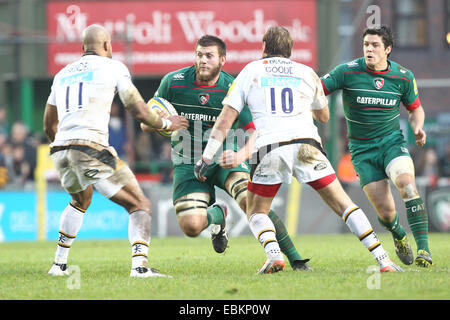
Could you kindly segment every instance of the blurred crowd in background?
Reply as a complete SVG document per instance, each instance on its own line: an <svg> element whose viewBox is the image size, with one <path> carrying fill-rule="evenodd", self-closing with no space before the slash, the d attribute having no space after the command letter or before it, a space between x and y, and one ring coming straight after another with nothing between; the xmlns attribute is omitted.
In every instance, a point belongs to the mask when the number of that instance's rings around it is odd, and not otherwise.
<svg viewBox="0 0 450 320"><path fill-rule="evenodd" d="M155 133L143 133L140 129L133 128L133 140L127 139L131 134L127 131L127 124L124 112L117 103L113 103L111 110L110 129L110 143L116 150L120 158L128 163L132 162L138 179L167 183L171 182L172 178L171 148L170 140ZM37 162L36 152L39 144L48 143L43 135L32 135L25 124L21 122L8 123L5 109L0 107L0 187L9 189L30 190L34 188L35 170ZM432 145L422 148L410 147L415 164L416 174L419 177L427 177L430 186L435 185L439 177L450 177L450 145L447 145L443 154L439 157ZM342 150L342 155L336 169L339 177L343 183L352 183L358 180L352 165L348 150Z"/></svg>

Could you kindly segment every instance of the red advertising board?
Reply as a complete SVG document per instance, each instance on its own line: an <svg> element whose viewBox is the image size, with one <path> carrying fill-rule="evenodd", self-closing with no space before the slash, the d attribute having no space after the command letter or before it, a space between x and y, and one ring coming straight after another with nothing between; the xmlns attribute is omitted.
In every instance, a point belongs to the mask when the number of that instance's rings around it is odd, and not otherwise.
<svg viewBox="0 0 450 320"><path fill-rule="evenodd" d="M133 74L148 75L162 75L168 72L194 63L194 52L196 40L204 34L217 35L227 43L227 62L223 69L230 73L237 73L249 62L261 57L261 43L265 30L271 25L279 25L287 27L290 31L294 40L294 46L291 58L315 68L317 67L316 17L316 0L284 0L230 1L54 1L49 1L47 8L47 22L48 34L52 40L48 45L48 74L53 75L67 64L79 58L81 54L81 32L87 26L94 23L104 25L112 35L113 58L123 61L129 66Z"/></svg>

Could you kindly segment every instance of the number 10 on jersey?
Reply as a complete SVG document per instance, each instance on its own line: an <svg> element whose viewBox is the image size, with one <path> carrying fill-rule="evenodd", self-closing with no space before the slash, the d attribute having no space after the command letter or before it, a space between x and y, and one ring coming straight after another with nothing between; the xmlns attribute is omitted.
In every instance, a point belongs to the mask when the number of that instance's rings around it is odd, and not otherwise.
<svg viewBox="0 0 450 320"><path fill-rule="evenodd" d="M266 104L268 109L268 113L273 115L280 116L289 116L297 114L298 112L295 107L294 93L291 87L266 87Z"/></svg>

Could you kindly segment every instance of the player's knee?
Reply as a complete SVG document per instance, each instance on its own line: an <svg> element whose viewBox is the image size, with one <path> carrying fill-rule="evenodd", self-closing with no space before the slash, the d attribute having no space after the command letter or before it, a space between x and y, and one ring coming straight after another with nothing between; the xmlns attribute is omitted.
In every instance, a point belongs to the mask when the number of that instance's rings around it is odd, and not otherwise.
<svg viewBox="0 0 450 320"><path fill-rule="evenodd" d="M375 204L375 208L378 214L378 215L382 220L387 221L394 215L395 215L395 204L388 201L385 202L381 201Z"/></svg>
<svg viewBox="0 0 450 320"><path fill-rule="evenodd" d="M402 174L397 176L395 181L394 182L401 195L402 199L410 199L418 196L418 192L415 184L414 177L414 176L409 173L404 173Z"/></svg>
<svg viewBox="0 0 450 320"><path fill-rule="evenodd" d="M136 197L132 200L125 204L124 205L125 209L130 213L138 210L147 212L150 214L152 213L150 200L144 196L139 196L141 197Z"/></svg>
<svg viewBox="0 0 450 320"><path fill-rule="evenodd" d="M92 199L93 191L92 187L88 187L87 189L81 192L76 194L72 194L72 204L76 207L80 208L84 210L87 210L91 203Z"/></svg>
<svg viewBox="0 0 450 320"><path fill-rule="evenodd" d="M379 211L377 212L379 219L380 219L385 222L388 223L392 222L395 218L396 212L395 210L387 210L385 211Z"/></svg>
<svg viewBox="0 0 450 320"><path fill-rule="evenodd" d="M92 199L93 198L85 198L81 199L73 200L72 203L75 207L80 208L84 210L87 210L91 203Z"/></svg>
<svg viewBox="0 0 450 320"><path fill-rule="evenodd" d="M175 210L177 215L177 219L181 229L187 236L194 237L198 236L203 230L207 224L207 208L209 201L209 197L210 197L208 193L193 193L181 197L176 200L174 204Z"/></svg>
<svg viewBox="0 0 450 320"><path fill-rule="evenodd" d="M414 180L415 172L414 165L412 159L408 156L401 156L392 160L386 167L386 174L399 189L402 185L405 186L410 183Z"/></svg>
<svg viewBox="0 0 450 320"><path fill-rule="evenodd" d="M419 196L417 189L414 183L406 183L404 184L398 185L398 188L401 195L402 199L411 199Z"/></svg>
<svg viewBox="0 0 450 320"><path fill-rule="evenodd" d="M138 205L140 209L145 211L151 214L152 210L151 209L151 203L149 199L145 197L143 197L138 200Z"/></svg>
<svg viewBox="0 0 450 320"><path fill-rule="evenodd" d="M196 237L200 234L202 230L194 226L190 225L182 227L182 230L185 235L189 237Z"/></svg>
<svg viewBox="0 0 450 320"><path fill-rule="evenodd" d="M243 211L246 212L246 203L248 182L249 178L249 174L245 172L233 172L228 178L226 183L227 191L235 200Z"/></svg>
<svg viewBox="0 0 450 320"><path fill-rule="evenodd" d="M184 234L190 237L196 237L202 232L205 227L205 221L194 216L185 216L180 219L179 218L179 223L180 227Z"/></svg>

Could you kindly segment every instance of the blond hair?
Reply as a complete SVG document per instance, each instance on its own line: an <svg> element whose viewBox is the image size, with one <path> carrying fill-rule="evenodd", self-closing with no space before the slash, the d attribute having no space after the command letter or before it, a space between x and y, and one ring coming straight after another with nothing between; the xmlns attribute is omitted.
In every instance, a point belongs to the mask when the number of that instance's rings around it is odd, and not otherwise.
<svg viewBox="0 0 450 320"><path fill-rule="evenodd" d="M265 48L264 52L268 57L275 56L281 56L287 58L291 57L291 51L293 47L293 41L292 37L290 33L286 28L278 26L271 26L266 32L263 38L263 42L265 42Z"/></svg>

